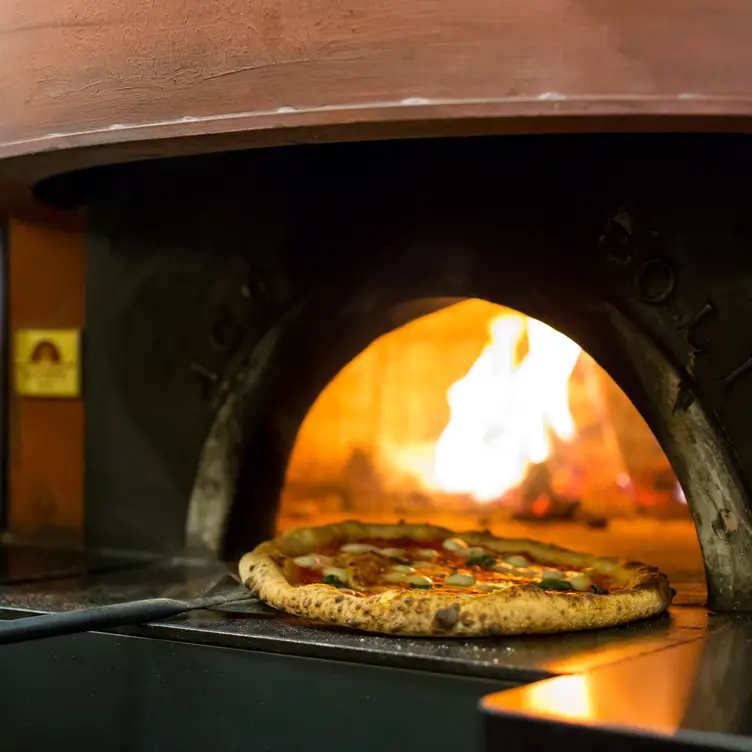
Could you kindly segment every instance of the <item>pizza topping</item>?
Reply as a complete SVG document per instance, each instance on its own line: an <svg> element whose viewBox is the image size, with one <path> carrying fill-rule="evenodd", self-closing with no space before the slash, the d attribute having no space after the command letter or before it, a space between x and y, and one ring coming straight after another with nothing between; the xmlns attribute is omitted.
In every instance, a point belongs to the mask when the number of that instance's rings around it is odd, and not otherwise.
<svg viewBox="0 0 752 752"><path fill-rule="evenodd" d="M456 597L479 597L502 590L534 584L542 590L604 594L611 585L610 580L594 571L563 568L559 570L519 553L501 554L480 546L470 546L460 538L450 538L430 544L425 548L419 548L420 543L404 538L381 539L373 538L353 542L333 541L316 552L288 560L283 570L291 583L303 585L321 582L345 589L360 597L397 588L436 589Z"/></svg>
<svg viewBox="0 0 752 752"><path fill-rule="evenodd" d="M329 557L318 554L308 554L310 555L301 556L294 559L294 563L300 567L315 569L319 569L329 565L331 561Z"/></svg>
<svg viewBox="0 0 752 752"><path fill-rule="evenodd" d="M340 551L343 553L362 554L367 553L378 553L388 558L400 560L405 560L406 553L403 548L395 547L389 547L381 548L377 545L360 542L353 542L342 545Z"/></svg>
<svg viewBox="0 0 752 752"><path fill-rule="evenodd" d="M591 591L593 584L587 573L579 573L568 578L571 585L575 590L583 592Z"/></svg>
<svg viewBox="0 0 752 752"><path fill-rule="evenodd" d="M341 547L341 551L347 553L365 553L369 552L378 551L377 547L370 544L360 543L355 542L346 544Z"/></svg>
<svg viewBox="0 0 752 752"><path fill-rule="evenodd" d="M487 551L483 548L479 547L471 547L460 553L460 555L469 559L474 559L489 555Z"/></svg>
<svg viewBox="0 0 752 752"><path fill-rule="evenodd" d="M502 557L503 561L508 564L514 567L523 568L529 567L530 563L524 556L518 555L510 555Z"/></svg>
<svg viewBox="0 0 752 752"><path fill-rule="evenodd" d="M435 560L439 555L437 551L433 549L417 549L414 553L414 558L420 561L424 561L431 562Z"/></svg>
<svg viewBox="0 0 752 752"><path fill-rule="evenodd" d="M403 564L396 564L392 566L392 571L397 572L408 574L412 574L416 572L415 568L411 566Z"/></svg>
<svg viewBox="0 0 752 752"><path fill-rule="evenodd" d="M502 562L498 564L494 567L497 572L509 574L514 576L535 577L541 576L538 570L531 568L531 563L526 557L519 555L508 555L502 557Z"/></svg>
<svg viewBox="0 0 752 752"><path fill-rule="evenodd" d="M478 566L485 569L493 569L497 563L496 557L491 554L485 552L481 555L472 557L467 560L467 566Z"/></svg>
<svg viewBox="0 0 752 752"><path fill-rule="evenodd" d="M324 528L321 533L307 529L263 544L239 563L240 578L257 589L263 601L292 614L381 633L460 636L552 632L568 629L592 628L621 623L663 610L668 606L668 582L657 570L641 565L574 553L554 546L519 540L496 538L487 532L455 533L434 526L383 526L350 522ZM606 595L609 590L620 594L617 598Z"/></svg>
<svg viewBox="0 0 752 752"><path fill-rule="evenodd" d="M561 591L573 589L570 583L567 581L559 579L547 579L535 584L538 587L545 590L552 590Z"/></svg>
<svg viewBox="0 0 752 752"><path fill-rule="evenodd" d="M428 589L433 585L432 580L428 577L421 575L410 575L412 576L407 577L406 581L409 587L416 588L424 589Z"/></svg>
<svg viewBox="0 0 752 752"><path fill-rule="evenodd" d="M561 580L565 579L564 575L561 571L553 569L544 569L540 575L542 580Z"/></svg>
<svg viewBox="0 0 752 752"><path fill-rule="evenodd" d="M336 567L326 567L323 569L324 581L328 577L333 577L337 579L343 583L347 583L348 579L348 570Z"/></svg>
<svg viewBox="0 0 752 752"><path fill-rule="evenodd" d="M397 559L404 559L405 555L404 549L398 548L382 548L379 552L385 556L390 558Z"/></svg>
<svg viewBox="0 0 752 752"><path fill-rule="evenodd" d="M447 550L455 553L462 554L468 549L468 544L462 540L458 538L448 538L443 541L443 548Z"/></svg>
<svg viewBox="0 0 752 752"><path fill-rule="evenodd" d="M454 573L444 579L445 584L455 586L468 587L474 585L476 582L475 578L468 574L458 573Z"/></svg>
<svg viewBox="0 0 752 752"><path fill-rule="evenodd" d="M482 592L494 592L504 587L504 585L500 583L483 583L476 585L476 588Z"/></svg>
<svg viewBox="0 0 752 752"><path fill-rule="evenodd" d="M424 561L418 561L413 563L413 568L418 571L423 572L429 572L442 570L442 567L438 564L432 562Z"/></svg>
<svg viewBox="0 0 752 752"><path fill-rule="evenodd" d="M535 569L515 567L506 563L496 564L494 570L499 573L510 575L514 577L534 577L539 576L540 573Z"/></svg>
<svg viewBox="0 0 752 752"><path fill-rule="evenodd" d="M382 578L384 581L397 584L406 582L408 575L402 572L397 571L393 571L385 574Z"/></svg>
<svg viewBox="0 0 752 752"><path fill-rule="evenodd" d="M338 565L345 565L349 574L349 581L352 587L361 590L368 590L379 584L381 576L386 568L386 563L383 557L377 553L359 554L348 554L343 557L338 557L337 561Z"/></svg>
<svg viewBox="0 0 752 752"><path fill-rule="evenodd" d="M329 585L339 588L345 587L346 583L341 580L333 574L328 574L323 577L323 583Z"/></svg>

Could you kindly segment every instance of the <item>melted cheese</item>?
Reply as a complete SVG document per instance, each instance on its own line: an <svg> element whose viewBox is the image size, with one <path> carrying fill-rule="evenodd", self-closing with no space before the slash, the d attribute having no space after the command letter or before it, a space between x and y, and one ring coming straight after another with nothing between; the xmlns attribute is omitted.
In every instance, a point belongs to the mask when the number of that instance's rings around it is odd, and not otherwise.
<svg viewBox="0 0 752 752"><path fill-rule="evenodd" d="M477 585L476 589L486 593L493 592L504 588L504 585L499 583L482 583Z"/></svg>
<svg viewBox="0 0 752 752"><path fill-rule="evenodd" d="M566 578L563 572L559 570L553 569L543 569L540 573L540 578L542 581L549 580L565 580Z"/></svg>
<svg viewBox="0 0 752 752"><path fill-rule="evenodd" d="M417 549L414 553L414 559L421 561L433 562L437 559L439 554L436 550L432 549L424 549Z"/></svg>
<svg viewBox="0 0 752 752"><path fill-rule="evenodd" d="M398 564L392 566L392 571L399 572L407 574L412 574L416 572L416 570L413 566Z"/></svg>
<svg viewBox="0 0 752 752"><path fill-rule="evenodd" d="M368 552L377 551L377 547L370 544L360 543L354 542L356 543L349 543L342 546L340 550L347 553L364 553Z"/></svg>
<svg viewBox="0 0 752 752"><path fill-rule="evenodd" d="M405 550L400 548L382 548L379 552L385 556L396 559L400 558L404 558L405 554Z"/></svg>
<svg viewBox="0 0 752 752"><path fill-rule="evenodd" d="M417 587L429 587L433 584L431 578L421 575L416 575L408 576L406 581L408 585L411 585Z"/></svg>
<svg viewBox="0 0 752 752"><path fill-rule="evenodd" d="M458 538L450 538L444 540L442 544L443 548L449 551L456 553L464 553L468 548L468 544L462 540Z"/></svg>
<svg viewBox="0 0 752 752"><path fill-rule="evenodd" d="M476 582L474 577L468 574L460 573L456 573L449 576L444 579L445 584L466 587L473 586Z"/></svg>
<svg viewBox="0 0 752 752"><path fill-rule="evenodd" d="M342 583L347 583L349 578L347 569L336 567L325 567L323 570L323 577L331 576L335 577Z"/></svg>
<svg viewBox="0 0 752 752"><path fill-rule="evenodd" d="M485 549L480 547L471 547L461 552L457 552L464 558L471 559L475 558L479 558L488 555L489 552Z"/></svg>
<svg viewBox="0 0 752 752"><path fill-rule="evenodd" d="M583 592L591 591L593 586L592 580L587 573L577 573L567 578L572 587L576 590Z"/></svg>
<svg viewBox="0 0 752 752"><path fill-rule="evenodd" d="M439 571L443 571L440 565L432 562L424 561L414 562L413 568L418 571L427 573Z"/></svg>
<svg viewBox="0 0 752 752"><path fill-rule="evenodd" d="M408 577L409 576L405 573L397 571L393 571L382 575L381 579L385 582L398 584L401 583L405 583Z"/></svg>
<svg viewBox="0 0 752 752"><path fill-rule="evenodd" d="M503 556L502 559L505 563L513 567L524 568L528 568L530 563L525 557L518 555L511 555L507 556Z"/></svg>
<svg viewBox="0 0 752 752"><path fill-rule="evenodd" d="M331 564L331 559L327 556L319 554L308 554L310 555L301 556L294 559L294 563L299 567L315 569L320 569Z"/></svg>

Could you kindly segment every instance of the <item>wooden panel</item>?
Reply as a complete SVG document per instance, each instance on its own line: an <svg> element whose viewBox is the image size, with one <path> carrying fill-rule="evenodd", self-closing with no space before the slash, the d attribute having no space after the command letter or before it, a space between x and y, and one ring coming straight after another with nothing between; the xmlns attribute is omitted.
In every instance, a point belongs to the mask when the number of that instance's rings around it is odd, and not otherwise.
<svg viewBox="0 0 752 752"><path fill-rule="evenodd" d="M11 378L9 444L10 507L9 526L11 531L20 534L61 534L71 537L80 537L83 529L83 487L84 405L81 399L45 399L23 398L17 396ZM66 232L47 229L11 220L9 231L9 283L10 287L9 318L11 333L20 328L75 328L83 326L85 313L85 257L83 232Z"/></svg>
<svg viewBox="0 0 752 752"><path fill-rule="evenodd" d="M31 3L27 0L0 0L0 89L4 96L0 135L0 189L26 189L35 178L87 164L267 143L470 132L520 132L643 129L749 129L752 121L752 44L752 4L743 0L577 0L348 0L220 0L211 4L198 0L71 0L65 3Z"/></svg>

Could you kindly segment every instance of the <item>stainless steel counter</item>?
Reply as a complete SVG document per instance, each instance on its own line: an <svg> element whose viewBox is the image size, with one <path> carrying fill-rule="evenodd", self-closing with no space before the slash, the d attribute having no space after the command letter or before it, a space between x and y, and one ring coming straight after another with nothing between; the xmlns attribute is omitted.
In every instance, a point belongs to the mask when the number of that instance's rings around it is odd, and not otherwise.
<svg viewBox="0 0 752 752"><path fill-rule="evenodd" d="M374 635L306 623L253 601L244 613L204 611L130 628L2 647L0 665L6 689L0 693L8 724L4 738L21 749L67 736L71 723L85 724L90 747L100 748L113 723L122 725L123 744L112 749L152 749L178 742L180 749L236 749L241 738L258 749L285 750L304 744L304 732L288 720L294 705L317 733L330 733L329 714L339 719L335 749L381 750L390 736L385 727L363 732L363 718L380 717L407 729L402 741L421 750L429 727L430 749L532 750L569 743L580 749L644 750L676 745L694 749L752 749L752 677L746 663L752 658L752 622L746 617L715 615L702 608L703 584L690 578L678 585L677 603L667 615L615 629L536 637L465 639L422 639ZM202 560L126 560L105 556L70 556L6 548L0 558L0 619L161 596L189 598L205 592L228 570L220 563ZM202 723L203 710L224 722L227 735L217 743ZM46 725L33 725L40 691L49 710ZM92 726L85 720L93 714L100 720Z"/></svg>

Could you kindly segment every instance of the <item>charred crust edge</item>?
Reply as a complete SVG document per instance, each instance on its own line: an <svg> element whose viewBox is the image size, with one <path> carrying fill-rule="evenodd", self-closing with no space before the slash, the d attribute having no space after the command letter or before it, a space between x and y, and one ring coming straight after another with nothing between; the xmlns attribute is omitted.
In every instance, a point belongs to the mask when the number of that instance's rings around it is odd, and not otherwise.
<svg viewBox="0 0 752 752"><path fill-rule="evenodd" d="M440 609L436 612L435 621L440 628L450 630L458 623L460 616L460 606L457 602L448 607Z"/></svg>

